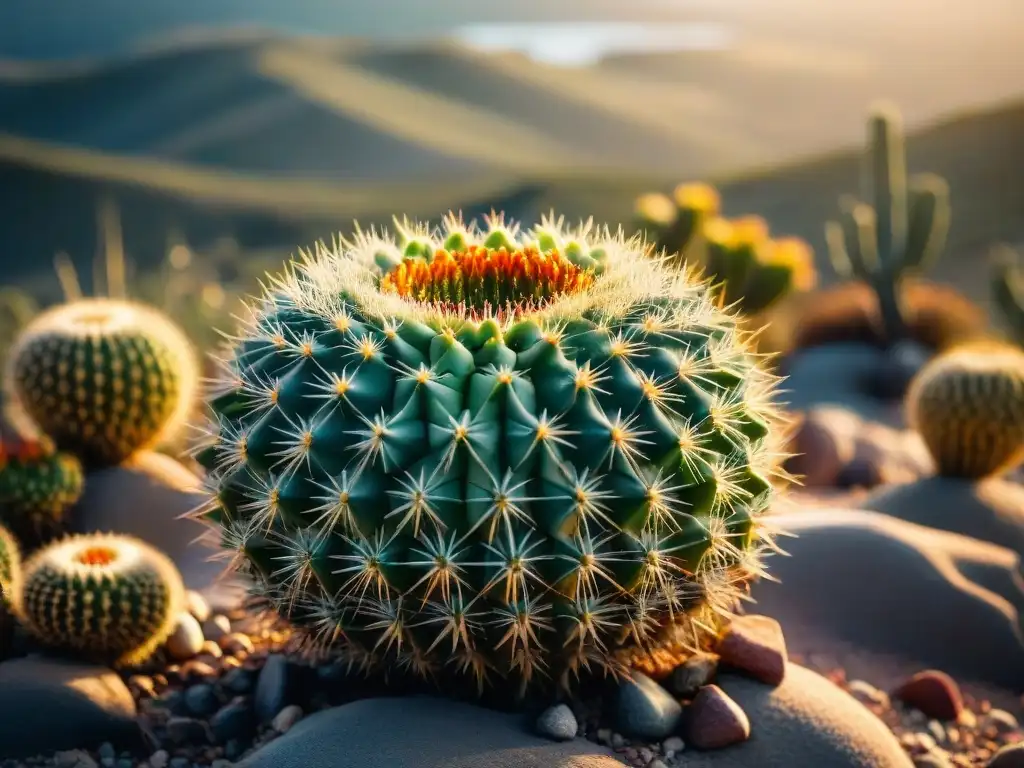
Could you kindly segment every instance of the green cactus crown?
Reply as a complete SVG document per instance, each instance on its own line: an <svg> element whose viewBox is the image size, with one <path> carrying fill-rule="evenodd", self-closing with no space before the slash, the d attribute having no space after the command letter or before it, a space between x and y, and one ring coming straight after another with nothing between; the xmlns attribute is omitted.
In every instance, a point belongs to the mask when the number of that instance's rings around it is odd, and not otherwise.
<svg viewBox="0 0 1024 768"><path fill-rule="evenodd" d="M692 650L708 641L752 574L760 572L760 552L769 539L757 521L770 500L776 458L771 397L775 381L748 349L731 316L718 309L706 285L652 257L643 243L585 224L573 229L551 216L526 233L495 215L480 229L450 215L438 232L402 221L396 238L363 231L331 248L319 247L273 283L224 361L224 374L210 394L211 437L196 454L209 472L210 501L196 515L221 527L224 547L255 578L259 593L318 642L337 648L351 660L428 675L447 669L482 684L494 674L527 684L559 675L563 683L586 668L610 670Z"/></svg>

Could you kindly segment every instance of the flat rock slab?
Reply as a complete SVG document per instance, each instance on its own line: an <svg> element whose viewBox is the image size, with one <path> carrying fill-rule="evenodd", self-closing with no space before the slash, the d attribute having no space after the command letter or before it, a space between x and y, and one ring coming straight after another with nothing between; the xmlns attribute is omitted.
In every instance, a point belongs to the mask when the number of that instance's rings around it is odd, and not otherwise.
<svg viewBox="0 0 1024 768"><path fill-rule="evenodd" d="M982 683L1012 692L1024 689L1024 643L1019 626L1019 607L1024 604L1018 557L1010 550L969 538L908 523L882 514L856 510L816 509L773 518L777 526L794 534L795 538L781 537L778 542L790 557L771 557L767 567L778 583L763 581L753 585L754 612L774 617L782 624L791 655L827 654L840 647L855 648L893 661L906 674L933 667L953 675L963 684ZM895 681L869 680L876 685Z"/></svg>
<svg viewBox="0 0 1024 768"><path fill-rule="evenodd" d="M181 572L186 587L202 594L214 611L225 612L237 606L243 597L243 589L238 585L223 578L224 561L211 559L219 552L210 531L198 521L181 518L205 501L198 477L174 459L156 452L141 452L122 465L92 472L87 476L83 496L69 514L69 528L76 532L115 532L134 536L156 546L173 560Z"/></svg>
<svg viewBox="0 0 1024 768"><path fill-rule="evenodd" d="M135 749L142 745L142 734L136 719L136 708L132 695L117 674L106 668L37 656L30 656L0 663L0 758L22 758L55 751L94 748L107 741L120 748Z"/></svg>
<svg viewBox="0 0 1024 768"><path fill-rule="evenodd" d="M485 768L622 768L625 764L604 748L582 739L557 743L532 734L522 718L431 697L366 699L320 712L303 719L285 734L240 762L237 768Z"/></svg>
<svg viewBox="0 0 1024 768"><path fill-rule="evenodd" d="M861 704L823 677L800 666L791 664L782 685L774 688L747 678L731 674L720 674L717 684L747 715L751 727L749 740L720 750L703 752L688 748L682 756L682 764L688 768L853 768L912 768L912 763L888 728Z"/></svg>

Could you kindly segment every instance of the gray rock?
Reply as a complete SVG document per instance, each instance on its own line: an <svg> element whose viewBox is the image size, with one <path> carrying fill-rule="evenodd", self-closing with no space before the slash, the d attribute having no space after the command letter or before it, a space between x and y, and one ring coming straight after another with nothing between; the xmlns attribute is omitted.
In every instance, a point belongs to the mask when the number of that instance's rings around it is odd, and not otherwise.
<svg viewBox="0 0 1024 768"><path fill-rule="evenodd" d="M284 734L293 727L303 716L302 708L297 705L292 704L285 707L274 717L271 723L272 728L278 733Z"/></svg>
<svg viewBox="0 0 1024 768"><path fill-rule="evenodd" d="M237 606L245 593L236 581L221 579L224 569L222 563L209 559L218 549L211 532L198 522L180 518L205 501L198 478L182 465L166 455L145 451L137 454L120 466L93 471L87 475L82 498L69 513L68 526L74 532L111 531L135 536L159 548L177 564L187 588L199 592L215 610L228 610Z"/></svg>
<svg viewBox="0 0 1024 768"><path fill-rule="evenodd" d="M823 677L795 664L790 664L784 682L776 688L736 675L720 673L717 684L746 714L752 726L749 740L720 750L705 752L686 750L684 765L688 768L804 768L911 768L912 763L888 728L858 702Z"/></svg>
<svg viewBox="0 0 1024 768"><path fill-rule="evenodd" d="M659 684L640 672L633 672L630 680L623 681L619 688L616 709L616 727L625 734L653 740L661 740L672 734L678 726L682 713L682 708L679 702Z"/></svg>
<svg viewBox="0 0 1024 768"><path fill-rule="evenodd" d="M255 731L256 725L255 717L251 707L244 699L237 699L223 707L210 719L210 727L215 740L219 743L225 744L234 739L244 739L249 736Z"/></svg>
<svg viewBox="0 0 1024 768"><path fill-rule="evenodd" d="M167 739L174 745L185 745L204 744L207 740L207 727L202 721L187 717L174 716L170 718L166 724Z"/></svg>
<svg viewBox="0 0 1024 768"><path fill-rule="evenodd" d="M676 667L669 676L666 686L674 695L688 699L693 698L701 687L709 683L713 679L717 669L717 659L713 656L704 654L692 657Z"/></svg>
<svg viewBox="0 0 1024 768"><path fill-rule="evenodd" d="M208 717L218 710L220 703L212 685L204 683L200 683L190 686L186 691L184 697L186 707L191 714L200 717Z"/></svg>
<svg viewBox="0 0 1024 768"><path fill-rule="evenodd" d="M257 681L253 707L256 715L261 723L269 722L289 703L288 698L291 691L291 669L286 658L279 654L272 654L267 659L259 674Z"/></svg>
<svg viewBox="0 0 1024 768"><path fill-rule="evenodd" d="M98 768L95 760L86 752L82 750L76 749L57 752L53 758L57 768Z"/></svg>
<svg viewBox="0 0 1024 768"><path fill-rule="evenodd" d="M129 749L136 748L141 744L142 735L136 720L136 706L131 693L117 674L107 668L38 656L29 656L0 663L0 758L22 758L45 752L94 748L105 742Z"/></svg>
<svg viewBox="0 0 1024 768"><path fill-rule="evenodd" d="M537 721L536 727L539 734L553 739L557 741L567 741L575 738L578 731L578 722L571 708L563 703L555 706L550 707L541 714Z"/></svg>
<svg viewBox="0 0 1024 768"><path fill-rule="evenodd" d="M863 501L859 506L913 523L971 537L1012 549L1020 556L1024 556L1024 485L999 477L995 477L976 482L964 479L933 476L909 483L881 489Z"/></svg>
<svg viewBox="0 0 1024 768"><path fill-rule="evenodd" d="M767 567L778 582L760 581L750 590L758 613L774 617L781 623L792 655L822 655L846 668L848 675L888 688L921 669L942 669L960 681L968 692L980 690L972 684L988 684L982 694L987 698L1024 689L1024 648L1019 623L1024 597L1017 556L1008 550L976 540L912 524L878 513L830 508L808 510L774 518L775 525L796 535L779 540L789 557L771 557ZM870 658L870 668L862 666Z"/></svg>
<svg viewBox="0 0 1024 768"><path fill-rule="evenodd" d="M584 740L553 742L531 733L522 718L431 697L366 699L313 714L303 719L287 733L258 750L238 764L238 768L483 768L622 768L625 764L614 758L608 750Z"/></svg>

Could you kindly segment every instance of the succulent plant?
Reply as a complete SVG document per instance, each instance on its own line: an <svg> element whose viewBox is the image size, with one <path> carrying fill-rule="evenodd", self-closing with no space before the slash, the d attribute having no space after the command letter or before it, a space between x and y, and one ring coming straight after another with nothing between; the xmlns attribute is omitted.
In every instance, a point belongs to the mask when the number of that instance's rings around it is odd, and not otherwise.
<svg viewBox="0 0 1024 768"><path fill-rule="evenodd" d="M167 639L184 605L184 588L180 574L171 560L151 546L135 538L114 534L70 535L39 550L24 564L21 588L16 596L14 610L24 627L41 642L59 650L120 665L131 665L143 662Z"/></svg>
<svg viewBox="0 0 1024 768"><path fill-rule="evenodd" d="M58 451L46 436L26 437L6 428L0 435L0 520L25 537L49 533L59 527L65 513L81 496L84 481L82 465L73 454Z"/></svg>
<svg viewBox="0 0 1024 768"><path fill-rule="evenodd" d="M353 662L425 675L448 674L483 687L494 676L518 683L519 692L554 681L566 684L586 670L617 672L629 664L689 651L710 639L769 540L758 521L771 496L775 460L773 378L745 345L732 317L718 309L706 285L648 255L643 243L584 224L574 229L549 216L527 233L494 215L480 228L450 214L439 231L398 222L398 238L362 232L332 248L320 247L277 280L240 333L209 403L214 419L197 457L209 470L211 499L196 515L221 527L224 546L279 611Z"/></svg>
<svg viewBox="0 0 1024 768"><path fill-rule="evenodd" d="M861 280L870 285L875 294L886 339L891 343L902 341L907 337L907 318L903 304L902 283L905 277L924 270L938 257L945 244L951 215L948 186L942 178L933 174L923 174L907 179L904 141L900 115L892 108L879 108L870 118L868 124L869 149L864 176L864 195L872 200L869 204L852 197L842 198L840 219L826 224L826 237L833 266L841 276Z"/></svg>
<svg viewBox="0 0 1024 768"><path fill-rule="evenodd" d="M817 275L814 265L813 252L807 243L797 238L771 239L767 222L760 217L748 216L730 220L718 217L708 221L703 230L706 245L703 263L705 273L711 280L724 303L744 315L754 315L767 309L791 292L811 290L816 282Z"/></svg>
<svg viewBox="0 0 1024 768"><path fill-rule="evenodd" d="M657 250L687 258L691 257L691 246L699 243L704 224L710 219L718 215L720 210L720 198L718 192L711 186L701 183L685 183L676 187L671 196L660 193L648 193L641 196L635 202L635 218L637 227L648 241L655 243Z"/></svg>
<svg viewBox="0 0 1024 768"><path fill-rule="evenodd" d="M83 299L54 307L34 319L23 331L11 352L7 373L9 389L41 431L53 438L58 447L76 454L89 466L117 464L140 449L156 444L182 425L190 410L197 382L197 366L190 344L180 331L161 314L144 305L111 299Z"/></svg>
<svg viewBox="0 0 1024 768"><path fill-rule="evenodd" d="M992 295L995 304L1003 316L1014 337L1020 344L1024 345L1024 262L1014 250L1007 246L1000 246L995 249L992 255L993 270L992 287Z"/></svg>
<svg viewBox="0 0 1024 768"><path fill-rule="evenodd" d="M907 394L908 421L921 435L936 463L940 476L977 479L998 474L1014 467L1024 458L1024 351L1008 345L979 343L956 348L931 360L913 380Z"/></svg>

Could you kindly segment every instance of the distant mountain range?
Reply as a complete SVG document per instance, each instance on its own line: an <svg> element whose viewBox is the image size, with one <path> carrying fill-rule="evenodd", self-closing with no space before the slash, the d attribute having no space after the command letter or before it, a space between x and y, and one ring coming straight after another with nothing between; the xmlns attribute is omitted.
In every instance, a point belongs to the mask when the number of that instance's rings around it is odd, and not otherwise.
<svg viewBox="0 0 1024 768"><path fill-rule="evenodd" d="M619 55L587 68L550 67L516 53L484 53L450 42L373 42L248 32L158 46L132 55L62 63L9 63L0 67L0 188L15 191L0 209L0 267L6 279L29 280L47 271L55 251L66 251L83 267L95 252L97 201L113 197L121 207L127 250L143 267L162 259L169 232L179 232L198 245L228 235L247 248L290 248L348 227L353 218L383 222L395 211L431 218L454 206L476 214L494 206L528 218L549 206L616 224L629 218L634 194L693 178L723 179L729 212L762 212L777 229L820 241L821 226L840 193L857 190L857 157L866 105L881 95L899 102L913 131L910 156L912 168L949 175L957 208L952 243L964 253L975 253L991 240L1024 236L1024 107L1009 97L1024 96L1024 70L992 67L1011 36L994 37L985 51L969 34L937 64L938 35L889 44L840 46L785 38L749 36L735 50Z"/></svg>

